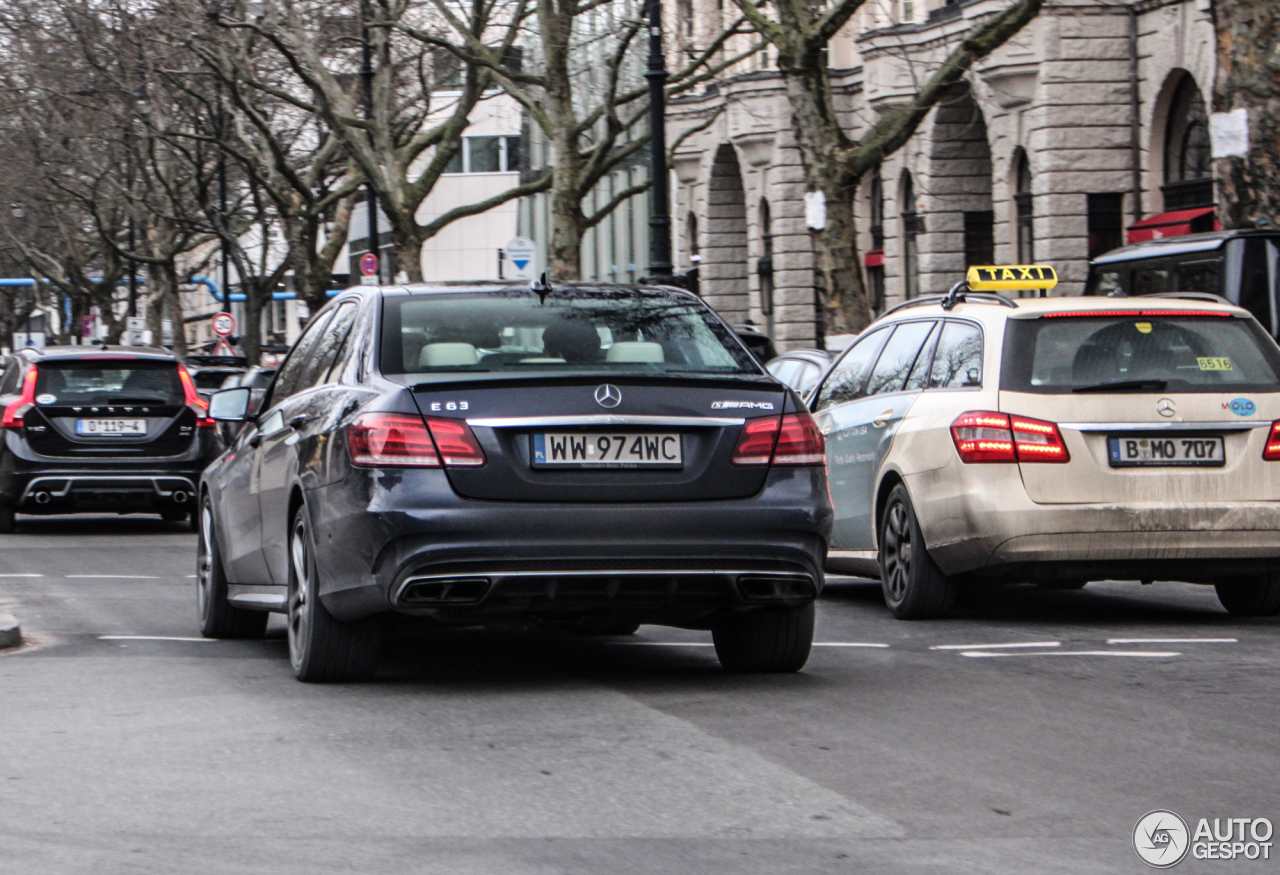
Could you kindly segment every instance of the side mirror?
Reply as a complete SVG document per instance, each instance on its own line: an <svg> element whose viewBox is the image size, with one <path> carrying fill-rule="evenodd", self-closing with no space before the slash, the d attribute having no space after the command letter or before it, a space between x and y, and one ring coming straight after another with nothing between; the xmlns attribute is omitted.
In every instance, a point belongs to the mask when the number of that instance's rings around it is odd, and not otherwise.
<svg viewBox="0 0 1280 875"><path fill-rule="evenodd" d="M248 387L237 387L216 392L211 396L209 404L209 417L217 421L232 422L243 422L248 417L251 393Z"/></svg>

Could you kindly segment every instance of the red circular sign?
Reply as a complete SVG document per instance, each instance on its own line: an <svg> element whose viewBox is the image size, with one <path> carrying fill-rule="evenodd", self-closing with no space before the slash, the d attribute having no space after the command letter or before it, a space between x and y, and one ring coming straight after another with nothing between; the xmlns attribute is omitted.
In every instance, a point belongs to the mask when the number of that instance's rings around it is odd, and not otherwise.
<svg viewBox="0 0 1280 875"><path fill-rule="evenodd" d="M365 254L361 257L359 262L361 271L365 276L375 276L378 274L379 262L377 255L371 252Z"/></svg>
<svg viewBox="0 0 1280 875"><path fill-rule="evenodd" d="M236 326L236 321L233 315L229 312L219 312L212 318L212 330L217 336L225 337L233 334Z"/></svg>

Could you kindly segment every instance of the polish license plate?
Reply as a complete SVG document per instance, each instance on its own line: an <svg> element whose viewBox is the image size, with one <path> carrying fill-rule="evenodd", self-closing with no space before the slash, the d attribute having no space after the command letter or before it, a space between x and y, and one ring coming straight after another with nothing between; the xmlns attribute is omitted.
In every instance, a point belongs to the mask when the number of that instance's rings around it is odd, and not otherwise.
<svg viewBox="0 0 1280 875"><path fill-rule="evenodd" d="M533 466L538 467L618 468L637 467L658 467L679 468L683 463L681 434L675 433L630 433L621 432L608 434L594 433L533 433Z"/></svg>
<svg viewBox="0 0 1280 875"><path fill-rule="evenodd" d="M1111 467L1164 466L1223 466L1225 462L1225 448L1223 436L1204 436L1186 437L1126 435L1109 437L1109 458Z"/></svg>
<svg viewBox="0 0 1280 875"><path fill-rule="evenodd" d="M76 434L88 436L145 436L147 432L146 419L78 419L76 423Z"/></svg>

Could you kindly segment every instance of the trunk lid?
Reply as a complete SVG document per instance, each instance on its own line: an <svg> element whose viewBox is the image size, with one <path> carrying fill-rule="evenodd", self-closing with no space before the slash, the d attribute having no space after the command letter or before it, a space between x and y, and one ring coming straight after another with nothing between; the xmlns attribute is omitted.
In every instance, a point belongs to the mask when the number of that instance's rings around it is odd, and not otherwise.
<svg viewBox="0 0 1280 875"><path fill-rule="evenodd" d="M487 456L483 468L446 468L452 487L464 497L487 500L581 502L713 500L746 497L761 490L769 468L733 466L731 460L744 420L760 416L781 416L788 396L783 386L768 380L565 377L557 379L492 380L450 384L430 383L414 387L413 395L424 417L466 419ZM543 434L544 455L550 452L547 436L580 436L606 447L625 435L629 450L637 437L651 445L663 436L679 436L681 462L678 467L642 466L626 461L610 463L591 462L596 467L545 467L534 464L535 442ZM597 402L598 394L612 407Z"/></svg>

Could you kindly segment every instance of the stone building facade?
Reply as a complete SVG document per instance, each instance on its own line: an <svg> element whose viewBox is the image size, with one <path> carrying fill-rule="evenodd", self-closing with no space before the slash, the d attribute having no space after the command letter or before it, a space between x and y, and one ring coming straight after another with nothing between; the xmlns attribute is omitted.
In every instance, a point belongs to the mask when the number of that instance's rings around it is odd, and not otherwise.
<svg viewBox="0 0 1280 875"><path fill-rule="evenodd" d="M1046 0L1040 16L984 61L928 117L907 144L861 182L857 204L860 256L877 311L915 295L946 291L970 264L1038 261L1053 264L1062 278L1056 294L1081 294L1090 257L1123 244L1138 221L1158 227L1148 235L1188 230L1171 220L1194 219L1192 230L1213 228L1206 107L1216 67L1209 0ZM674 156L676 261L684 268L698 263L701 294L732 322L749 321L768 330L782 349L816 343L814 245L805 221L805 173L781 76L765 58L670 106L671 138L717 114L712 126L681 141ZM847 129L856 138L878 115L904 101L974 23L1004 7L1008 0L897 1L886 7L868 4L831 46L832 80ZM1188 209L1166 223L1160 214ZM703 14L722 15L710 4Z"/></svg>

